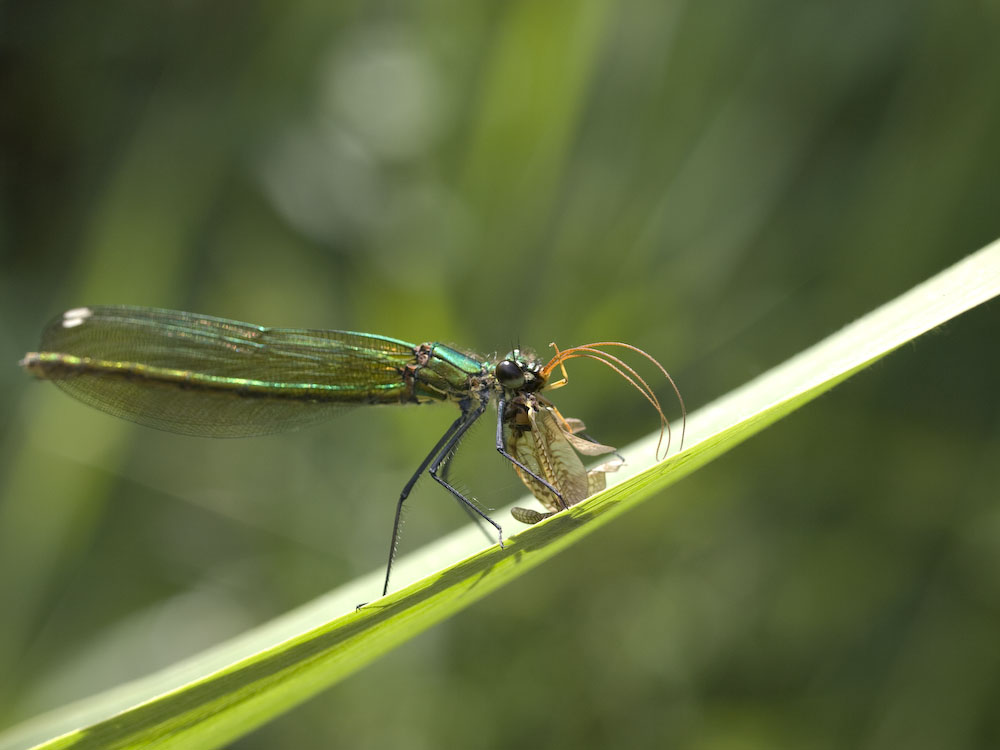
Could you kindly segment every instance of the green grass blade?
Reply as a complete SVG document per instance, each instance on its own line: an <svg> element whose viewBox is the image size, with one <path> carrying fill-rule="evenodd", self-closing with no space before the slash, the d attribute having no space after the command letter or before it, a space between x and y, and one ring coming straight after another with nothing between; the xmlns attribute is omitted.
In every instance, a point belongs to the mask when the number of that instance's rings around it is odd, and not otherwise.
<svg viewBox="0 0 1000 750"><path fill-rule="evenodd" d="M186 748L219 746L248 732L345 677L382 654L530 570L628 508L648 498L912 339L1000 293L1000 240L969 257L743 387L691 415L686 450L664 461L652 463L655 434L624 450L630 465L618 484L569 510L511 537L503 550L496 546L468 555L482 543L477 529L460 530L401 562L395 582L417 578L421 571L438 570L355 613L352 606L379 587L378 571L253 631L165 671L44 716L0 735L0 747L18 747L66 732L40 746L47 748Z"/></svg>

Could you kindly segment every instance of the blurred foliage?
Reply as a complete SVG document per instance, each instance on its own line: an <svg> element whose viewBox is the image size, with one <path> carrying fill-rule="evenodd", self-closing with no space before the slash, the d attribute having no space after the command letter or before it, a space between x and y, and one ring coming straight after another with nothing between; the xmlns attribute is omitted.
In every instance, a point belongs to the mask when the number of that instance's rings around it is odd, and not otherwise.
<svg viewBox="0 0 1000 750"><path fill-rule="evenodd" d="M8 724L175 661L383 563L397 490L453 416L448 409L371 410L301 433L242 441L195 440L137 428L83 408L14 367L49 317L81 303L127 303L177 307L267 324L357 329L483 351L620 338L653 352L675 375L690 406L702 405L1000 235L1000 56L997 0L681 2L341 3L0 3L0 355L0 430L0 724ZM234 747L590 746L943 748L1000 745L1000 652L1000 506L997 315L995 304L973 312L880 365L673 489L673 502L648 504L524 579ZM656 426L643 401L600 367L579 364L558 403L604 442L624 443ZM467 440L454 473L487 508L507 503L522 491L482 428ZM403 551L465 520L435 487L420 485L411 499Z"/></svg>

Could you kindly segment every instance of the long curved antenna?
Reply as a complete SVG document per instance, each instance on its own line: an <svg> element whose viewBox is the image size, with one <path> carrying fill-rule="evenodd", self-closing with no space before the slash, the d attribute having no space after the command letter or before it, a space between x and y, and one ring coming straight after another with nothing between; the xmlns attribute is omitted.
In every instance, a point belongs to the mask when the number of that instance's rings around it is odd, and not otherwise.
<svg viewBox="0 0 1000 750"><path fill-rule="evenodd" d="M600 341L560 350L553 344L557 354L541 369L541 376L547 379L556 367L561 367L563 374L563 379L549 387L559 387L565 384L567 378L564 363L572 358L586 358L595 359L615 371L641 393L659 414L661 422L661 434L656 451L657 458L665 430L667 433L667 453L670 446L670 426L651 387L633 368L617 356L601 349L601 347L614 347L623 348L638 354L652 363L660 371L670 384L679 402L682 416L682 429L680 446L682 450L686 429L686 408L679 390L673 378L660 362L643 350L627 343L611 341Z"/></svg>
<svg viewBox="0 0 1000 750"><path fill-rule="evenodd" d="M587 347L576 347L579 353L575 354L574 357L589 358L600 362L613 370L640 392L659 414L661 425L661 435L657 445L656 454L658 456L663 437L664 429L667 435L667 452L669 452L672 433L669 421L663 412L657 397L648 384L628 365L620 359L605 352Z"/></svg>

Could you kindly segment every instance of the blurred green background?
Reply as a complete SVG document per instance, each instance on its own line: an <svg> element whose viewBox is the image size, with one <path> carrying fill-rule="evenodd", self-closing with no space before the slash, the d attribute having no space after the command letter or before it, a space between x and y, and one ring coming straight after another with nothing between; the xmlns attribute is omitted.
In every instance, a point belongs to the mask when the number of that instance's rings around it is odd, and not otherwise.
<svg viewBox="0 0 1000 750"><path fill-rule="evenodd" d="M368 410L301 433L239 441L213 441L156 433L89 410L15 367L50 317L77 305L127 303L182 308L269 325L362 329L415 341L440 340L484 352L619 338L649 350L673 372L691 408L709 402L1000 235L1000 3L995 0L760 0L756 2L507 2L63 3L0 3L0 430L0 725L4 726L163 666L264 621L382 564L400 486L454 415L448 408ZM533 573L233 747L667 746L685 748L952 748L1000 746L1000 424L996 304L973 312L918 341ZM557 402L602 441L622 445L656 428L646 403L605 369L579 361ZM454 475L487 508L507 504L524 490L494 451L488 425L466 439ZM412 496L401 551L412 550L466 520L438 488L424 481Z"/></svg>

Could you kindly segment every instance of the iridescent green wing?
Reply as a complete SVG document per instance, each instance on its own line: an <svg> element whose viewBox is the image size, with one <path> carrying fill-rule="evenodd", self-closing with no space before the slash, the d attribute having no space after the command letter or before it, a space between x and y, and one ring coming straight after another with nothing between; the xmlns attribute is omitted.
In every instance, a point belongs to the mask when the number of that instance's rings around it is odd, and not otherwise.
<svg viewBox="0 0 1000 750"><path fill-rule="evenodd" d="M413 345L396 339L343 331L270 328L185 312L126 306L97 306L70 310L52 322L44 332L39 352L28 354L22 364L36 376L50 380L78 400L119 417L164 430L193 435L228 437L266 434L318 421L345 407L375 403L398 403L409 398L402 372L414 359Z"/></svg>

